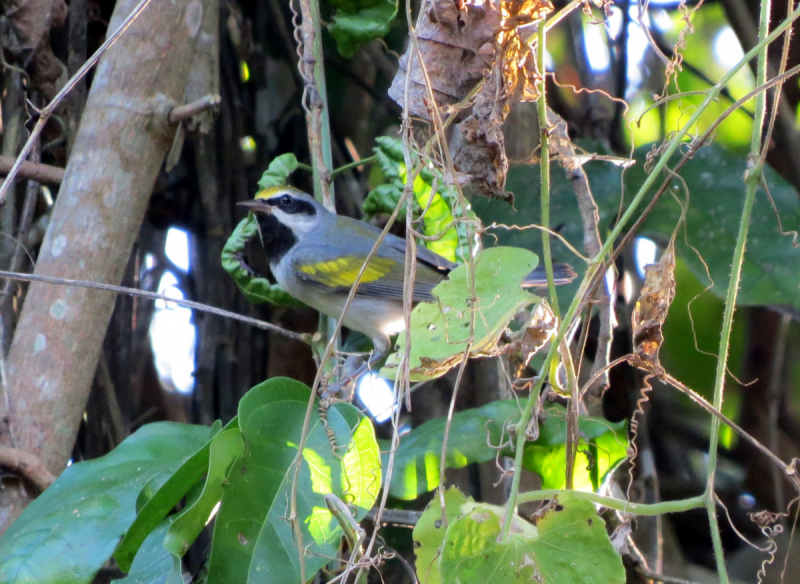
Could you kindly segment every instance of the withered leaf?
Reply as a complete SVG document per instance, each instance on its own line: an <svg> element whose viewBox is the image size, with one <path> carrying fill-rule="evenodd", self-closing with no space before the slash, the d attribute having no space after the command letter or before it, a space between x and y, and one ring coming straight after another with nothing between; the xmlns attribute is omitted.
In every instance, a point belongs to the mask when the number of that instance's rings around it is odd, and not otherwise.
<svg viewBox="0 0 800 584"><path fill-rule="evenodd" d="M671 303L675 294L675 284L674 273L675 265L674 248L671 243L663 254L658 263L647 265L645 269L645 281L639 298L635 306L632 317L634 356L638 363L647 367L660 367L658 353L663 341L662 329Z"/></svg>

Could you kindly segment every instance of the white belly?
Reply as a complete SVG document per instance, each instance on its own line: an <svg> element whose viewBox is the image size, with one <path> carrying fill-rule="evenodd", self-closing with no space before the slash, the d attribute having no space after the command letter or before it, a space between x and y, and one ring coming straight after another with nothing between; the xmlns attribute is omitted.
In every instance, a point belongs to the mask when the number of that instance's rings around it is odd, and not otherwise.
<svg viewBox="0 0 800 584"><path fill-rule="evenodd" d="M398 302L361 296L353 299L343 319L343 324L350 329L358 331L370 337L375 341L379 340L383 341L404 330L404 326L402 305ZM311 284L300 281L289 266L289 261L285 259L272 268L276 279L286 292L322 313L336 319L340 319L347 297L347 292L326 292Z"/></svg>

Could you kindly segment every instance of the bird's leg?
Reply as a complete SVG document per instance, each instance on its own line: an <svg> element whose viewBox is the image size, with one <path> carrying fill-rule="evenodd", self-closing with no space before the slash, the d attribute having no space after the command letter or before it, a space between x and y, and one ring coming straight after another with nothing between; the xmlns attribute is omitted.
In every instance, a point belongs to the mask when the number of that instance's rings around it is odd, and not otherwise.
<svg viewBox="0 0 800 584"><path fill-rule="evenodd" d="M354 384L361 376L370 371L380 362L388 356L391 350L391 344L387 342L375 342L375 349L368 360L365 362L352 373L348 374L337 382L330 384L319 393L323 404L329 403L335 399L340 399L349 403L352 399L354 391Z"/></svg>

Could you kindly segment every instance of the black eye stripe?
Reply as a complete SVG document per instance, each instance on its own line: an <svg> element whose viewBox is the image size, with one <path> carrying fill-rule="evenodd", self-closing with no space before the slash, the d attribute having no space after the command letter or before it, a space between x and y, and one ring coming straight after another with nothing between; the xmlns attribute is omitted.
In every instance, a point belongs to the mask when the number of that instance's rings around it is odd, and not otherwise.
<svg viewBox="0 0 800 584"><path fill-rule="evenodd" d="M267 199L267 203L274 207L276 207L287 214L312 216L316 215L316 208L310 203L302 199L293 197L289 194L283 194Z"/></svg>

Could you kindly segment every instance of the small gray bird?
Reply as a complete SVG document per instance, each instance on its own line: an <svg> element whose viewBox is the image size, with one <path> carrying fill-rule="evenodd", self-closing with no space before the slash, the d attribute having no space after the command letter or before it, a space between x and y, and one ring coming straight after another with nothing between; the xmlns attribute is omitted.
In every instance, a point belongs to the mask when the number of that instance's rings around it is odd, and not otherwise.
<svg viewBox="0 0 800 584"><path fill-rule="evenodd" d="M254 200L238 203L254 213L258 222L262 244L274 276L283 289L292 296L326 315L339 319L350 289L370 252L382 231L366 223L330 212L311 196L293 187L281 186L261 189ZM406 241L388 233L365 269L352 301L343 319L343 324L350 329L363 333L373 340L377 357L387 354L391 347L390 337L404 330L402 303ZM417 266L413 292L413 302L435 301L430 291L458 265L419 245L416 255ZM569 264L554 265L554 276L557 284L569 283L576 276ZM545 271L540 266L524 279L523 287L547 286Z"/></svg>

